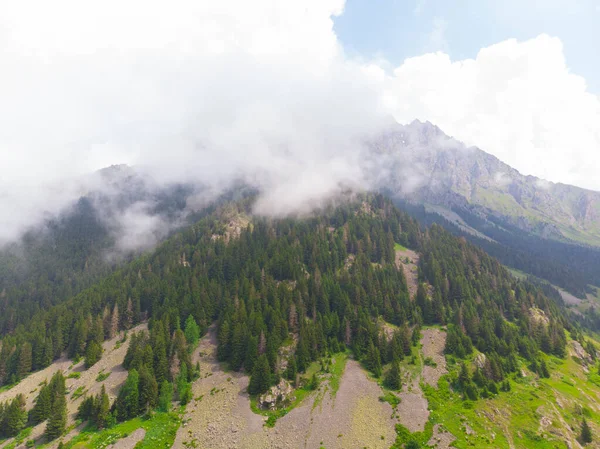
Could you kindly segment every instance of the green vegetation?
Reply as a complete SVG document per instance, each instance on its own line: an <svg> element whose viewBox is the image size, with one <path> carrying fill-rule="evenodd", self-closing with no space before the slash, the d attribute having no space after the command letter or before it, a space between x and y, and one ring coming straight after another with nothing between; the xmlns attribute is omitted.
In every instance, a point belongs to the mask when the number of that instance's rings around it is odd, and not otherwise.
<svg viewBox="0 0 600 449"><path fill-rule="evenodd" d="M397 251L407 251L408 249L404 246L399 243L395 242L394 245L394 250Z"/></svg>
<svg viewBox="0 0 600 449"><path fill-rule="evenodd" d="M72 400L76 400L77 399L85 394L86 388L83 386L79 386L72 394L71 398Z"/></svg>
<svg viewBox="0 0 600 449"><path fill-rule="evenodd" d="M390 404L394 410L395 410L400 402L400 398L393 393L391 392L386 392L386 393L378 398L382 402L386 402Z"/></svg>
<svg viewBox="0 0 600 449"><path fill-rule="evenodd" d="M64 449L102 449L129 435L140 428L146 429L146 434L143 440L136 445L136 449L155 449L168 448L172 447L176 434L180 424L180 418L178 414L173 412L169 413L165 413L158 412L143 417L139 417L116 425L113 427L98 432L94 427L88 427L80 434L64 445Z"/></svg>
<svg viewBox="0 0 600 449"><path fill-rule="evenodd" d="M332 362L329 366L330 377L329 378L329 386L331 390L331 394L335 396L340 386L340 382L345 369L346 363L348 359L348 352L334 354L331 358Z"/></svg>
<svg viewBox="0 0 600 449"><path fill-rule="evenodd" d="M111 372L100 372L96 378L97 383L98 382L102 382L108 378L111 374Z"/></svg>
<svg viewBox="0 0 600 449"><path fill-rule="evenodd" d="M114 404L109 404L105 392L85 400L79 418L88 421L88 437L93 427L108 440L148 421L138 417L162 410L155 416L167 416L174 398L184 405L192 399L191 384L198 372L190 355L209 323L216 322L217 358L231 370L251 373L248 389L254 412L267 416L266 426L271 426L316 390L318 405L326 390L337 393L348 354L352 354L377 380L393 391L401 389L401 374L417 377L424 365L435 366L434 360L420 356L419 345L422 326L447 326L446 348L451 373L440 381L439 389L422 386L433 413L425 431L414 435L399 427L397 444L427 444L433 424L440 423L458 437L456 446L503 447L508 439L533 444L551 434L538 435L539 422L528 401L512 404L519 393L539 406L550 404L543 394L556 391L580 399L572 371L582 367L567 356L567 335L575 336L587 348L583 334L545 288L511 275L500 263L481 250L434 224L425 232L416 221L380 196L371 196L306 219L256 219L235 238L225 239L218 215L210 216L172 237L150 253L135 259L81 293L36 315L36 327L20 326L2 340L0 371L13 380L48 364L65 350L70 357L85 357L88 367L99 359L102 342L123 332L130 342L123 363L129 375ZM301 377L293 397L276 410L259 410L255 398L285 377L294 382ZM410 298L408 281L395 264L395 250L407 247L418 251L418 283L414 300ZM13 436L24 428L22 405L3 407ZM493 433L485 420L491 404L511 412L510 420L500 417ZM55 437L64 432L64 419L59 412L48 423L48 436ZM148 331L132 332L132 327L147 319ZM397 405L398 397L388 391L381 399ZM280 370L280 352L289 360L285 373ZM70 397L75 400L86 392L82 385ZM48 396L62 410L60 395ZM245 211L251 204L242 201L236 206ZM532 373L531 378L519 376L523 368ZM578 429L583 418L568 421ZM511 414L517 410L524 412L522 417ZM520 434L509 434L515 429L524 429ZM46 407L46 395L39 402Z"/></svg>

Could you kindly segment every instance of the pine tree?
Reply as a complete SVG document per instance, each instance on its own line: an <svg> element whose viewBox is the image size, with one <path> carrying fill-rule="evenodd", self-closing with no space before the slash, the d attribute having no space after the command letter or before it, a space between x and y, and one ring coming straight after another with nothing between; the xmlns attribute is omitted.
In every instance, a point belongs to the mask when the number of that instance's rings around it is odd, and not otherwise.
<svg viewBox="0 0 600 449"><path fill-rule="evenodd" d="M583 418L582 425L581 424L580 442L584 445L591 443L593 440L592 433L590 428L585 418Z"/></svg>
<svg viewBox="0 0 600 449"><path fill-rule="evenodd" d="M119 392L116 402L116 408L117 420L124 421L132 418L138 415L139 409L139 375L136 369L129 370L129 373L126 382Z"/></svg>
<svg viewBox="0 0 600 449"><path fill-rule="evenodd" d="M24 377L31 371L32 367L32 346L28 341L22 345L19 355L18 366L18 372L17 374L20 379Z"/></svg>
<svg viewBox="0 0 600 449"><path fill-rule="evenodd" d="M398 359L394 359L389 370L388 371L384 382L386 387L392 390L399 390L401 387L401 376L400 367Z"/></svg>
<svg viewBox="0 0 600 449"><path fill-rule="evenodd" d="M134 314L132 301L130 297L129 296L127 303L126 312L125 310L124 319L124 324L126 329L130 329L133 325L134 319Z"/></svg>
<svg viewBox="0 0 600 449"><path fill-rule="evenodd" d="M250 380L249 384L248 389L249 394L253 395L265 393L269 389L271 382L271 375L269 363L267 358L265 354L262 354L258 359L254 367Z"/></svg>
<svg viewBox="0 0 600 449"><path fill-rule="evenodd" d="M22 394L18 394L7 407L4 414L3 425L5 434L9 437L17 435L26 425L27 417L27 413L25 409L25 398Z"/></svg>
<svg viewBox="0 0 600 449"><path fill-rule="evenodd" d="M112 316L110 321L109 334L109 338L113 338L117 335L119 328L119 319L120 321L118 304L116 302L113 309L113 311Z"/></svg>
<svg viewBox="0 0 600 449"><path fill-rule="evenodd" d="M139 408L140 412L144 412L155 407L158 400L158 385L154 377L146 366L142 365L139 370Z"/></svg>
<svg viewBox="0 0 600 449"><path fill-rule="evenodd" d="M377 377L381 377L381 358L378 350L375 346L371 340L369 346L366 363L368 369Z"/></svg>
<svg viewBox="0 0 600 449"><path fill-rule="evenodd" d="M286 378L291 381L295 381L296 380L297 372L297 368L296 364L295 357L290 357L286 371Z"/></svg>
<svg viewBox="0 0 600 449"><path fill-rule="evenodd" d="M173 394L173 389L172 384L165 380L161 384L160 390L160 394L158 404L159 411L166 412L170 411Z"/></svg>
<svg viewBox="0 0 600 449"><path fill-rule="evenodd" d="M296 353L296 361L298 372L304 372L308 366L310 362L308 350L305 341L301 338L297 346Z"/></svg>
<svg viewBox="0 0 600 449"><path fill-rule="evenodd" d="M185 337L188 344L190 348L194 348L198 342L200 335L200 329L191 313L186 320L185 325Z"/></svg>
<svg viewBox="0 0 600 449"><path fill-rule="evenodd" d="M102 346L98 343L93 340L87 345L85 356L85 365L88 369L92 366L99 361L102 355Z"/></svg>
<svg viewBox="0 0 600 449"><path fill-rule="evenodd" d="M41 389L34 406L30 413L30 418L33 424L38 424L46 420L50 415L51 410L52 400L51 390L49 385L43 385Z"/></svg>
<svg viewBox="0 0 600 449"><path fill-rule="evenodd" d="M169 366L167 356L165 340L162 336L156 338L153 348L154 354L154 372L157 383L162 384L163 381L167 380L169 371Z"/></svg>
<svg viewBox="0 0 600 449"><path fill-rule="evenodd" d="M102 389L98 396L97 403L96 424L98 429L102 429L108 426L110 411L110 402L104 385L102 385Z"/></svg>
<svg viewBox="0 0 600 449"><path fill-rule="evenodd" d="M186 365L182 363L182 367L177 379L177 391L179 399L181 405L186 405L190 401L192 396L191 385L188 381L188 377Z"/></svg>
<svg viewBox="0 0 600 449"><path fill-rule="evenodd" d="M67 417L67 409L66 398L63 392L57 390L54 395L51 412L47 424L45 433L47 440L52 441L64 433L66 427Z"/></svg>
<svg viewBox="0 0 600 449"><path fill-rule="evenodd" d="M549 372L545 359L542 359L542 360L539 367L539 373L540 377L545 378L549 378L550 376Z"/></svg>
<svg viewBox="0 0 600 449"><path fill-rule="evenodd" d="M244 367L247 372L252 372L255 363L259 356L258 349L258 338L254 336L250 336L248 339L248 343L245 356Z"/></svg>

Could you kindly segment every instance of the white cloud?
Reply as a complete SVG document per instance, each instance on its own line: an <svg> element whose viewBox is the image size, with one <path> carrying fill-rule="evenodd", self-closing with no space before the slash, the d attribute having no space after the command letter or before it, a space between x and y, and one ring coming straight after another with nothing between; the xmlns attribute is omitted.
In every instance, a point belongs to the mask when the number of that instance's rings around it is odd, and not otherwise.
<svg viewBox="0 0 600 449"><path fill-rule="evenodd" d="M448 55L440 52L408 59L396 69L389 80L387 98L396 118L401 122L408 122L415 118L430 120L446 132L469 145L476 145L524 173L548 179L600 190L600 178L596 175L600 162L600 98L587 91L585 80L571 72L566 64L561 40L543 35L523 43L511 39L481 50L475 59L452 61Z"/></svg>
<svg viewBox="0 0 600 449"><path fill-rule="evenodd" d="M177 0L167 3L156 0L105 1L99 2L25 0L4 4L0 20L0 168L0 241L17 237L24 228L63 208L89 187L80 175L113 163L144 165L158 183L185 181L209 184L213 193L238 177L264 189L261 211L281 214L307 207L350 186L368 186L360 155L362 138L376 131L392 110L401 123L416 118L427 119L466 143L478 145L526 173L600 189L595 169L600 166L599 98L587 93L584 80L568 72L560 41L543 36L527 42L507 41L482 50L475 60L453 61L443 52L408 59L390 75L387 63L348 60L333 30L332 16L343 13L344 0L226 0L218 1ZM127 229L127 234L143 238L163 232L160 224L145 217L148 208L140 206L126 215L142 229ZM440 18L434 28L435 48L443 48L446 23Z"/></svg>
<svg viewBox="0 0 600 449"><path fill-rule="evenodd" d="M172 1L144 0L90 2L25 0L4 5L0 21L0 123L0 206L4 212L0 218L0 241L15 237L22 229L69 203L83 190L72 185L50 192L48 186L65 185L65 180L111 164L122 163L145 165L159 182L196 181L222 187L236 177L249 180L268 191L293 192L296 201L334 193L343 185L362 182L354 160L362 136L371 132L384 115L380 102L382 71L375 66L366 66L346 60L333 29L332 15L341 14L344 0L281 1L275 0ZM135 221L153 225L140 219L141 209L136 211ZM287 201L283 192L279 201Z"/></svg>

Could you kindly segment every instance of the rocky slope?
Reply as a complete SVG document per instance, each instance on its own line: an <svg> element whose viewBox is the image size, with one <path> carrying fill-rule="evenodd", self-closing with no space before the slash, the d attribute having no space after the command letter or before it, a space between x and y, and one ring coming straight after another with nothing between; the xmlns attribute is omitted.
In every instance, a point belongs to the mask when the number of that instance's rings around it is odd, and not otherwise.
<svg viewBox="0 0 600 449"><path fill-rule="evenodd" d="M543 237L559 240L573 240L578 242L600 245L600 193L562 184L556 184L531 176L525 176L493 156L475 147L468 147L443 133L438 127L428 122L416 121L406 126L397 125L387 131L374 143L374 167L386 167L386 171L378 177L381 188L414 202L440 206L450 212L468 208L489 220L501 219L521 229Z"/></svg>

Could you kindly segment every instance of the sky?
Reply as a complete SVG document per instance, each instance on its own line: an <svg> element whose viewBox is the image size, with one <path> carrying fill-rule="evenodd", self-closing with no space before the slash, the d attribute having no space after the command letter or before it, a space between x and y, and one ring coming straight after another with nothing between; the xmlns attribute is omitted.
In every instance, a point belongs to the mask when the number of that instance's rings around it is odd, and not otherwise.
<svg viewBox="0 0 600 449"><path fill-rule="evenodd" d="M83 1L0 0L0 210L0 242L15 239L25 230L65 208L90 187L88 173L116 163L144 167L157 185L178 182L198 183L217 191L240 179L258 187L263 193L257 206L260 212L281 215L306 209L348 188L368 189L372 184L361 164L365 141L391 121L429 120L450 135L493 154L524 173L600 191L600 115L598 41L599 0L533 0L485 2L322 0L175 0ZM142 222L148 205L136 205L136 215Z"/></svg>
<svg viewBox="0 0 600 449"><path fill-rule="evenodd" d="M512 38L522 41L534 38L543 33L561 39L569 68L575 73L585 78L591 92L600 95L600 58L594 57L600 44L600 0L457 0L453 1L441 0L347 0L343 14L335 18L335 31L348 54L368 59L382 57L394 65L400 65L404 59L429 52L444 51L455 61L475 57L480 49Z"/></svg>

